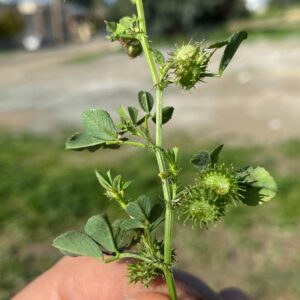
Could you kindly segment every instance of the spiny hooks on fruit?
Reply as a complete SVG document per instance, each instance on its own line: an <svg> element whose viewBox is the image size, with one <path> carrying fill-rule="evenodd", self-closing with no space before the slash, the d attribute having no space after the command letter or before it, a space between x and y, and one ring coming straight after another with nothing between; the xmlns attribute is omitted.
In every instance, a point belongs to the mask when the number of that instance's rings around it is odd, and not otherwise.
<svg viewBox="0 0 300 300"><path fill-rule="evenodd" d="M172 53L169 61L171 65L171 69L175 78L175 83L180 87L186 90L193 88L198 83L206 76L207 69L209 61L209 55L205 49L201 44L195 43L189 43L178 48Z"/></svg>

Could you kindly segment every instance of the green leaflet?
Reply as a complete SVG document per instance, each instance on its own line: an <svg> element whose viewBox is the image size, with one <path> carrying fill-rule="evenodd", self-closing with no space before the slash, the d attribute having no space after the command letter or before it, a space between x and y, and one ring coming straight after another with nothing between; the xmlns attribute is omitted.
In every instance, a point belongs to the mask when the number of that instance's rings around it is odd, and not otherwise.
<svg viewBox="0 0 300 300"><path fill-rule="evenodd" d="M132 232L127 232L122 226L124 219L118 219L112 224L113 234L114 234L115 242L119 251L122 251L122 248L126 247L130 247L130 246L132 242L133 236Z"/></svg>
<svg viewBox="0 0 300 300"><path fill-rule="evenodd" d="M231 61L236 52L240 45L248 36L247 32L243 31L239 32L237 32L233 34L229 41L229 42L226 47L219 66L219 75L222 75L225 70Z"/></svg>
<svg viewBox="0 0 300 300"><path fill-rule="evenodd" d="M128 107L128 112L130 117L133 124L136 125L138 120L138 109L137 109L134 107Z"/></svg>
<svg viewBox="0 0 300 300"><path fill-rule="evenodd" d="M219 160L219 156L224 146L225 145L220 145L216 148L210 153L207 151L200 151L200 152L195 154L191 160L190 163L197 167L201 169L202 168L206 167L208 164L212 164L213 165L217 164Z"/></svg>
<svg viewBox="0 0 300 300"><path fill-rule="evenodd" d="M105 141L113 141L117 139L117 131L115 125L108 112L105 111L100 109L91 109L86 111L85 111L82 116L84 129L86 134L93 137L98 138Z"/></svg>
<svg viewBox="0 0 300 300"><path fill-rule="evenodd" d="M158 203L153 203L149 197L144 195L142 195L136 201L128 203L126 210L129 215L132 219L131 218L128 222L127 219L124 226L122 223L122 227L126 226L128 227L133 226L131 227L142 228L141 224L145 225L147 223L152 224L154 223L161 217L163 210L162 206ZM160 222L154 226L154 227L158 226Z"/></svg>
<svg viewBox="0 0 300 300"><path fill-rule="evenodd" d="M163 65L165 63L165 59L163 54L158 50L153 48L150 49L152 53L156 63L160 64L158 65Z"/></svg>
<svg viewBox="0 0 300 300"><path fill-rule="evenodd" d="M139 102L141 107L146 113L150 113L154 105L154 99L152 95L148 92L144 91L140 91L138 95Z"/></svg>
<svg viewBox="0 0 300 300"><path fill-rule="evenodd" d="M202 151L194 155L190 162L194 165L199 168L202 168L206 166L210 163L210 156L209 152L205 151Z"/></svg>
<svg viewBox="0 0 300 300"><path fill-rule="evenodd" d="M142 207L136 202L130 202L127 206L126 210L129 215L136 220L143 222L147 221L147 216L144 211Z"/></svg>
<svg viewBox="0 0 300 300"><path fill-rule="evenodd" d="M216 42L208 45L207 48L208 49L218 49L223 47L229 44L229 41L219 41L221 42Z"/></svg>
<svg viewBox="0 0 300 300"><path fill-rule="evenodd" d="M128 231L136 229L144 229L145 227L144 223L141 222L137 220L133 219L124 219L120 225L121 227L124 231Z"/></svg>
<svg viewBox="0 0 300 300"><path fill-rule="evenodd" d="M64 254L75 256L86 256L98 258L102 258L102 253L96 242L92 240L89 236L84 233L80 232L71 231L63 234L57 237L53 242L53 246L58 249Z"/></svg>
<svg viewBox="0 0 300 300"><path fill-rule="evenodd" d="M97 242L104 248L109 251L112 252L118 252L113 234L113 232L110 224L107 218L99 215L90 218L87 223L85 227L85 232Z"/></svg>
<svg viewBox="0 0 300 300"><path fill-rule="evenodd" d="M254 168L250 167L242 172L243 179L242 184L245 188L245 190L242 194L243 198L242 197L242 202L247 205L253 206L257 205L262 204L271 200L274 198L277 192L277 185L275 181L268 171L261 167Z"/></svg>
<svg viewBox="0 0 300 300"><path fill-rule="evenodd" d="M173 116L174 110L175 110L174 107L167 106L162 109L162 124L165 124L171 120ZM155 124L156 122L156 114L152 119Z"/></svg>
<svg viewBox="0 0 300 300"><path fill-rule="evenodd" d="M102 146L105 142L105 141L88 135L84 133L76 133L67 140L66 145L66 149L71 150L81 150L88 149L92 151L96 150Z"/></svg>
<svg viewBox="0 0 300 300"><path fill-rule="evenodd" d="M210 160L212 164L217 164L219 160L219 156L224 147L223 143L222 145L220 145L216 148L210 153Z"/></svg>

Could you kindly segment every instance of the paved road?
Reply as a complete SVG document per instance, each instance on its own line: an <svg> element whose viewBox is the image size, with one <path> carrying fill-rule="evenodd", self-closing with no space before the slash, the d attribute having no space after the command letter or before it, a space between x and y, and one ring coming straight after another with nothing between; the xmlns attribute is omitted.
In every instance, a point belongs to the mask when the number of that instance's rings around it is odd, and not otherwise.
<svg viewBox="0 0 300 300"><path fill-rule="evenodd" d="M100 107L113 112L120 104L131 105L136 104L136 94L141 89L151 90L151 84L143 57L132 61L103 40L98 40L89 45L81 46L70 46L65 48L42 51L36 54L16 53L0 56L0 125L16 131L50 132L64 126L80 128L80 114L85 108ZM210 79L207 84L203 84L196 90L189 92L182 92L174 88L168 90L166 103L174 105L176 109L175 116L177 120L168 125L169 130L176 128L199 139L201 135L217 138L224 137L236 140L252 140L256 142L276 141L292 137L300 137L300 40L288 39L275 41L249 41L243 45L234 61L221 79Z"/></svg>

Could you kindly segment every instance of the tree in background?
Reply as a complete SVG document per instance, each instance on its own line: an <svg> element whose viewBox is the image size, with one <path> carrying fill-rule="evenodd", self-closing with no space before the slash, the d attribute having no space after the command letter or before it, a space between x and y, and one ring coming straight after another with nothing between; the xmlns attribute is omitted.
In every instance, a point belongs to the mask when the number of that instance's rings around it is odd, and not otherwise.
<svg viewBox="0 0 300 300"><path fill-rule="evenodd" d="M215 24L218 25L231 17L238 16L245 14L244 2L241 0L189 0L184 1L180 0L163 0L157 1L145 0L145 8L147 11L147 15L148 21L155 25L152 28L152 33L157 34L182 34L193 31L197 31L198 26L211 27ZM128 14L132 13L132 6L129 0L110 0L105 3L110 3L109 8L109 19L117 20L124 14L124 10Z"/></svg>

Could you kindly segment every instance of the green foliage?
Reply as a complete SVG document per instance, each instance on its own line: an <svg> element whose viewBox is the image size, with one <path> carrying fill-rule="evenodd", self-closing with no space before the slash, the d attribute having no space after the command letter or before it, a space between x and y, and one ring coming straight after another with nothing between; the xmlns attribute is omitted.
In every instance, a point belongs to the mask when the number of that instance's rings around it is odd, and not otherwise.
<svg viewBox="0 0 300 300"><path fill-rule="evenodd" d="M154 99L152 95L148 92L142 91L138 93L139 102L141 107L146 113L150 113L152 110L154 103Z"/></svg>
<svg viewBox="0 0 300 300"><path fill-rule="evenodd" d="M132 17L124 17L120 19L118 23L114 22L106 22L106 29L109 34L108 38L112 41L119 41L123 46L126 50L127 53L130 57L135 58L141 54L143 50L141 44L139 40L135 35L140 32L139 23L136 17L134 16Z"/></svg>
<svg viewBox="0 0 300 300"><path fill-rule="evenodd" d="M0 18L0 40L4 40L13 39L21 32L23 25L22 17L16 12L11 10L7 10L9 11L3 12L1 13Z"/></svg>
<svg viewBox="0 0 300 300"><path fill-rule="evenodd" d="M242 1L234 0L191 0L187 1L177 0L165 0L157 1L145 0L145 9L147 13L147 20L151 25L150 32L158 36L179 34L193 34L195 30L198 31L210 28L220 24L220 27L230 17L246 15L246 10ZM133 13L133 6L130 1L119 0L109 7L109 17L114 20L119 18L125 14L129 15Z"/></svg>
<svg viewBox="0 0 300 300"><path fill-rule="evenodd" d="M85 226L85 232L105 249L113 253L118 252L117 246L115 242L115 237L114 239L113 231L111 225L106 217L103 217L99 215L98 216L94 216L90 218Z"/></svg>
<svg viewBox="0 0 300 300"><path fill-rule="evenodd" d="M87 235L83 233L79 232L68 232L56 238L53 242L53 246L57 248L64 254L74 256L72 255L79 256L88 256L98 258L102 258L102 253L97 244Z"/></svg>
<svg viewBox="0 0 300 300"><path fill-rule="evenodd" d="M200 152L195 154L191 160L190 162L196 167L201 169L209 165L210 164L214 165L218 163L219 159L219 156L224 146L225 145L221 145L216 148L210 153L207 151L200 151Z"/></svg>
<svg viewBox="0 0 300 300"><path fill-rule="evenodd" d="M226 47L219 66L219 73L221 76L231 61L241 43L246 39L248 35L247 32L243 31L235 33L234 33L226 45Z"/></svg>
<svg viewBox="0 0 300 300"><path fill-rule="evenodd" d="M7 133L2 131L0 139L0 206L0 231L2 237L0 267L0 299L9 299L28 282L35 278L54 263L61 254L51 247L51 237L72 229L81 230L89 217L93 215L108 213L112 218L122 218L121 212L113 201L107 201L101 194L96 177L92 175L95 166L101 170L111 169L112 174L123 174L126 179L135 178L134 183L127 191L129 198L134 199L145 193L158 201L159 189L157 177L152 175L157 170L151 152L130 152L122 153L117 151L109 153L110 157L82 151L78 160L78 152L63 151L63 136L55 136L27 135ZM283 251L275 251L272 260L275 273L281 274L283 257L286 263L296 263L296 258L292 256L284 257L285 250L294 253L297 249L297 243L300 208L299 196L300 174L299 161L295 155L299 149L299 142L292 140L280 144L264 145L234 145L226 149L222 154L222 160L227 164L246 165L251 161L256 165L268 166L279 182L277 199L261 206L251 207L240 205L231 209L213 232L204 230L190 230L189 226L180 226L176 217L174 234L180 260L178 267L183 268L188 265L196 272L198 267L192 260L197 259L205 268L208 280L216 280L215 269L221 265L228 266L233 262L228 260L228 249L243 247L239 253L239 259L235 263L239 272L233 273L225 270L225 277L231 276L233 281L243 280L249 287L249 293L256 295L256 285L249 278L245 263L256 249L261 248L259 257L253 256L254 263L259 263L262 271L270 264L268 252L279 247ZM190 140L184 135L176 134L176 143L181 149L179 157L178 168L182 170L179 177L182 186L190 184L195 176L194 166L188 164L190 158L196 149L210 149L214 146L205 140ZM256 298L261 300L272 299L277 295L272 286L266 285L264 294ZM257 282L264 281L266 273L259 272L256 278ZM282 277L281 285L289 285L292 279ZM291 290L285 294L298 300L299 293L292 294ZM295 268L293 284L297 286L298 272ZM167 138L168 145L174 142L174 137L170 134ZM217 278L224 285L224 275ZM141 165L143 176L134 177L140 172ZM270 281L273 281L274 272L269 274ZM284 236L284 241L272 237ZM160 236L161 226L155 233ZM180 251L188 247L191 251ZM267 238L268 247L264 247ZM226 243L230 237L230 245ZM284 154L282 149L288 149ZM215 254L213 261L211 253Z"/></svg>
<svg viewBox="0 0 300 300"><path fill-rule="evenodd" d="M91 109L84 112L82 116L83 124L85 131L84 133L77 133L72 136L66 143L66 148L70 150L78 150L89 149L90 151L94 151L98 149L102 146L108 145L108 142L112 142L117 140L117 131L114 123L110 116L106 111L98 109Z"/></svg>
<svg viewBox="0 0 300 300"><path fill-rule="evenodd" d="M244 188L242 201L246 204L251 206L255 205L262 204L269 201L274 198L277 192L277 185L275 181L268 171L261 167L254 168L250 167L237 174L240 176L241 184Z"/></svg>
<svg viewBox="0 0 300 300"><path fill-rule="evenodd" d="M84 112L82 117L83 121L83 125L86 133L90 136L98 138L101 140L108 141L112 141L116 140L117 136L117 132L114 123L111 118L109 114L105 111L98 109L91 109L89 110Z"/></svg>
<svg viewBox="0 0 300 300"><path fill-rule="evenodd" d="M167 123L172 119L174 111L174 107L171 107L167 106L162 109L162 124L166 124ZM156 114L152 119L155 124L156 122Z"/></svg>
<svg viewBox="0 0 300 300"><path fill-rule="evenodd" d="M171 151L163 147L162 132L163 125L172 119L174 111L172 106L163 106L163 97L165 89L173 84L184 90L190 90L207 77L220 77L228 66L240 45L247 37L247 32L237 32L229 40L207 45L195 42L180 47L170 54L169 59L165 59L162 53L150 46L150 41L147 31L142 0L136 0L137 16L123 17L117 22L106 22L109 38L112 42L119 41L125 48L129 56L136 57L143 52L147 61L157 97L156 102L149 92L141 91L137 96L144 115L139 119L139 112L137 108L120 106L117 111L121 121L117 125L106 111L99 109L89 109L82 114L84 133L73 135L67 142L67 149L76 150L88 149L92 151L102 148L118 148L122 145L138 147L149 150L156 157L162 188L163 200L159 203L151 201L150 197L143 195L132 201L127 195L127 190L131 182L124 182L121 175L113 177L109 171L104 175L96 170L96 175L108 198L118 203L126 217L111 224L108 218L98 215L89 219L85 227L86 234L68 233L56 239L53 244L67 254L88 255L95 257L98 245L111 257L104 259L106 263L125 258L131 258L138 260L128 264L129 280L134 283L140 282L147 286L158 276L163 275L168 285L169 295L172 300L177 300L176 290L172 275L175 256L172 248L173 224L174 212L178 211L185 219L206 227L219 221L227 212L230 205L242 202L253 205L272 200L277 190L276 183L265 169L259 168L234 169L231 164L227 165L218 163L220 153L224 145L219 146L211 152L201 151L192 158L191 163L199 169L192 185L182 186L179 180L179 175L182 171L178 165L178 148L174 147ZM208 65L215 52L225 46L217 74L208 71ZM157 242L154 230L162 223L164 224L164 241ZM155 124L155 138L149 123L150 118ZM259 196L260 202L254 198L254 189ZM86 239L88 249L81 246ZM155 114L151 114L155 103L156 107Z"/></svg>

